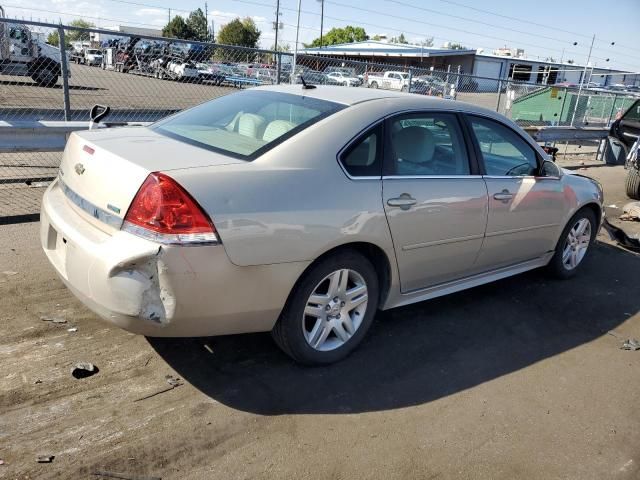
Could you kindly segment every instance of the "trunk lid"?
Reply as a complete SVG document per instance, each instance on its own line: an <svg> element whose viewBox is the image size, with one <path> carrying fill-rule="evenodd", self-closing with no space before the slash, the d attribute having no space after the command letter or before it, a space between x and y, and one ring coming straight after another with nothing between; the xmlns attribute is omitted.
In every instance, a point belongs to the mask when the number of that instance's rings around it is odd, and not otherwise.
<svg viewBox="0 0 640 480"><path fill-rule="evenodd" d="M130 127L77 132L71 134L65 148L60 168L59 176L69 202L77 212L97 227L107 232L119 229L128 208L143 182L151 172L169 172L175 169L193 168L246 162L194 146L166 137L146 128Z"/></svg>

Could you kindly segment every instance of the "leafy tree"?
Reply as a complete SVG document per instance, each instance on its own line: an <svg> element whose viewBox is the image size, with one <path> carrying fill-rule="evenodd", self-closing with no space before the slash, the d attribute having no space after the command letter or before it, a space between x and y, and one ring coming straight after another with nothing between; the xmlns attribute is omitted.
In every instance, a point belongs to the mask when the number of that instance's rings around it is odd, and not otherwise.
<svg viewBox="0 0 640 480"><path fill-rule="evenodd" d="M190 13L186 21L186 24L193 33L195 40L204 41L208 41L208 29L207 20L202 10L199 8Z"/></svg>
<svg viewBox="0 0 640 480"><path fill-rule="evenodd" d="M449 49L456 50L464 50L468 48L459 43L452 43L449 45Z"/></svg>
<svg viewBox="0 0 640 480"><path fill-rule="evenodd" d="M289 44L287 43L283 44L279 44L277 48L277 51L282 52L290 52L291 50L291 48ZM270 50L275 51L276 49L275 44L270 47Z"/></svg>
<svg viewBox="0 0 640 480"><path fill-rule="evenodd" d="M391 39L391 43L407 44L409 43L406 39L403 32L402 34L401 32L400 36L396 37L394 37Z"/></svg>
<svg viewBox="0 0 640 480"><path fill-rule="evenodd" d="M257 46L261 33L258 29L255 23L251 18L248 17L244 19L237 18L220 28L218 34L217 43L225 45L235 45L254 48Z"/></svg>
<svg viewBox="0 0 640 480"><path fill-rule="evenodd" d="M365 31L362 27L354 27L349 25L343 28L333 28L323 35L322 46L329 45L358 42L368 40L369 38ZM305 44L306 48L320 47L320 38L318 37L309 44Z"/></svg>
<svg viewBox="0 0 640 480"><path fill-rule="evenodd" d="M171 20L162 30L162 35L165 37L192 40L196 40L196 34L180 15L177 15L171 19Z"/></svg>
<svg viewBox="0 0 640 480"><path fill-rule="evenodd" d="M433 47L434 45L434 38L432 37L428 37L426 38L420 42L420 45L424 47Z"/></svg>
<svg viewBox="0 0 640 480"><path fill-rule="evenodd" d="M71 30L65 30L65 39L68 48L71 44L71 42L84 41L90 41L90 33L81 31ZM69 23L69 25L81 28L95 28L95 24L91 22L81 19L75 19ZM47 41L50 45L59 46L59 38L58 31L54 30L47 36Z"/></svg>

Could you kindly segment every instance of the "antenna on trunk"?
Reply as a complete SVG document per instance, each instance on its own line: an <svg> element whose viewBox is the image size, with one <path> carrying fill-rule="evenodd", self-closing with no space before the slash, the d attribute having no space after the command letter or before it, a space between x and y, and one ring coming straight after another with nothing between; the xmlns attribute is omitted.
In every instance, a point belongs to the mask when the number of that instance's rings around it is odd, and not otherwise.
<svg viewBox="0 0 640 480"><path fill-rule="evenodd" d="M305 89L315 89L316 87L316 86L311 84L307 84L302 75L301 74L300 79L302 84L302 88Z"/></svg>

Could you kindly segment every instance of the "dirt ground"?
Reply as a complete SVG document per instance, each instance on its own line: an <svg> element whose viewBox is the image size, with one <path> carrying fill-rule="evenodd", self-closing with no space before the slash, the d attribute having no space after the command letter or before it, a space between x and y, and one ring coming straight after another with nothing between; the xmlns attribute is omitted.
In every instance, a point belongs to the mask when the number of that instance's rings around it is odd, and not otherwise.
<svg viewBox="0 0 640 480"><path fill-rule="evenodd" d="M610 244L602 233L577 278L567 281L550 280L543 271L536 271L457 294L379 314L364 344L347 360L332 367L308 369L295 365L275 347L268 334L194 339L148 339L123 332L98 320L64 288L46 261L38 243L38 223L0 227L0 457L1 479L101 479L97 472L121 474L116 478L209 479L388 479L640 479L640 352L619 349L626 338L640 338L640 257ZM607 206L625 204L623 167L589 167L579 173L598 177L605 185ZM80 361L93 362L100 371L90 378L74 379L69 370ZM182 385L148 398L169 387L166 376L180 379ZM52 463L36 463L37 455L54 455ZM40 320L42 316L60 318L67 323ZM616 209L610 207L606 213L613 219Z"/></svg>

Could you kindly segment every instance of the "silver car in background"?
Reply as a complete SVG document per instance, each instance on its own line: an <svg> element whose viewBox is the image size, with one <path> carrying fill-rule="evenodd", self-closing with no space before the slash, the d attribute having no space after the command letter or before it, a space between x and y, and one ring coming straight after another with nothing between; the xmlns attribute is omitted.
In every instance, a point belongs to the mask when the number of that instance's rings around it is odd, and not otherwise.
<svg viewBox="0 0 640 480"><path fill-rule="evenodd" d="M583 262L602 220L602 190L595 181L561 171L532 139L510 121L496 113L463 103L381 90L293 85L262 87L221 97L146 127L118 128L73 133L67 143L58 177L44 194L41 218L41 243L49 260L69 289L101 318L132 332L150 336L200 336L269 331L283 350L303 364L323 364L340 360L354 349L364 337L378 309L387 309L455 292L543 266L564 278L572 276Z"/></svg>

